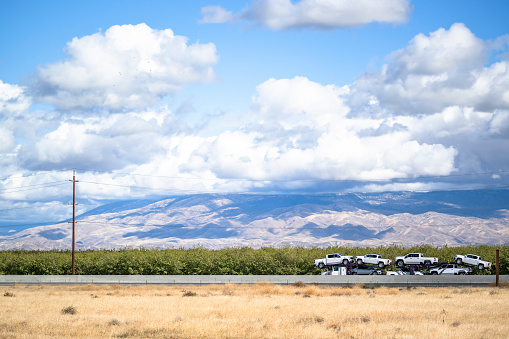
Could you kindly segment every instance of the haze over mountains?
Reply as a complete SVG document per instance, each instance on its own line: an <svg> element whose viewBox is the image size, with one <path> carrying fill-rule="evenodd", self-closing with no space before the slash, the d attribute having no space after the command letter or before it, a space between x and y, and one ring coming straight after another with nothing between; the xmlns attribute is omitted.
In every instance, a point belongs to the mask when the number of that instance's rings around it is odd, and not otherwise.
<svg viewBox="0 0 509 339"><path fill-rule="evenodd" d="M421 193L398 192L388 193L300 195L214 194L202 194L173 196L158 200L139 200L121 201L102 206L77 217L76 231L77 249L120 249L127 246L152 248L193 247L201 246L213 249L238 246L318 246L341 245L366 246L400 244L409 245L425 243L434 245L491 244L509 244L509 190L493 190L452 191ZM0 235L0 250L15 249L39 250L60 249L69 249L72 244L72 226L66 221L55 225L34 227L22 230L11 229Z"/></svg>

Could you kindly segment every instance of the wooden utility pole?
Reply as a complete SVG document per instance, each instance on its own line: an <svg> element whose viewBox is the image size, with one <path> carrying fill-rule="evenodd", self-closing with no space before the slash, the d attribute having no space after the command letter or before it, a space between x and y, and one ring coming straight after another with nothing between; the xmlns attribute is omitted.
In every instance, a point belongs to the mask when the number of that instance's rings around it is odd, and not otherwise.
<svg viewBox="0 0 509 339"><path fill-rule="evenodd" d="M75 175L75 171L73 168L73 180L69 180L73 182L73 204L72 202L73 208L72 231L72 275L75 275L75 205L76 207L75 199L75 182L76 184Z"/></svg>
<svg viewBox="0 0 509 339"><path fill-rule="evenodd" d="M499 249L496 249L496 286L499 287Z"/></svg>

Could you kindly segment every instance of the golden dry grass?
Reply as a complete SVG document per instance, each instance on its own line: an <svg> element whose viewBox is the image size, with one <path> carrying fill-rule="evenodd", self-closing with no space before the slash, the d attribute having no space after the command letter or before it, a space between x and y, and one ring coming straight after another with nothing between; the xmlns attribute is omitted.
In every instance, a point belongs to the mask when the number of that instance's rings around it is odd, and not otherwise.
<svg viewBox="0 0 509 339"><path fill-rule="evenodd" d="M161 286L81 285L69 286L22 286L0 287L0 338L292 338L507 338L509 331L509 289L492 287L478 288L467 287L455 288L364 288L360 285L351 287L324 287L301 284L283 286L266 283L260 283L253 285Z"/></svg>

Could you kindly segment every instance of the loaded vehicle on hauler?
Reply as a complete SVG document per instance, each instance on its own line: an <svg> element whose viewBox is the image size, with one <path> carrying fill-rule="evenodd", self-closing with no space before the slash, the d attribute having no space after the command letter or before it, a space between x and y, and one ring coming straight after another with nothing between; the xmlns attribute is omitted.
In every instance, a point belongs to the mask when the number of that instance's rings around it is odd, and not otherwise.
<svg viewBox="0 0 509 339"><path fill-rule="evenodd" d="M402 267L406 265L428 265L437 264L438 262L438 258L436 257L426 257L421 253L410 253L405 256L399 256L395 258L395 262L396 266L401 267Z"/></svg>
<svg viewBox="0 0 509 339"><path fill-rule="evenodd" d="M471 274L472 270L469 268L461 268L459 267L455 264L448 263L435 268L431 268L429 271L430 274L435 275L444 274L460 275L464 275Z"/></svg>
<svg viewBox="0 0 509 339"><path fill-rule="evenodd" d="M376 268L372 266L362 265L358 265L352 269L351 274L354 275L382 275L383 271L380 269Z"/></svg>
<svg viewBox="0 0 509 339"><path fill-rule="evenodd" d="M347 268L344 266L333 266L332 269L328 270L322 272L321 275L347 275L348 273Z"/></svg>
<svg viewBox="0 0 509 339"><path fill-rule="evenodd" d="M326 258L320 259L315 259L313 264L321 269L322 269L328 266L341 264L346 265L353 262L353 256L346 256L338 253L334 253L332 254L327 254Z"/></svg>
<svg viewBox="0 0 509 339"><path fill-rule="evenodd" d="M360 265L361 264L369 264L376 265L381 268L383 268L386 266L390 266L392 261L389 259L385 259L380 256L381 255L375 254L367 254L363 256L356 256L355 258L355 262Z"/></svg>
<svg viewBox="0 0 509 339"><path fill-rule="evenodd" d="M388 271L387 270L386 275L425 275L423 272L413 269L413 267L405 267L401 268L397 271Z"/></svg>
<svg viewBox="0 0 509 339"><path fill-rule="evenodd" d="M459 265L469 265L476 266L480 270L487 269L491 269L492 263L487 261L481 260L481 257L477 255L472 254L469 254L465 255L456 255L455 258L455 262Z"/></svg>

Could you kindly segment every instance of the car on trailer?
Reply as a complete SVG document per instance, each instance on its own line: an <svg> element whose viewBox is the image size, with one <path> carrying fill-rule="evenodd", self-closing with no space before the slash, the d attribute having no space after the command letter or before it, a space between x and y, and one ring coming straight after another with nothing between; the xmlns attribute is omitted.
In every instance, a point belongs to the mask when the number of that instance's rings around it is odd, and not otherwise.
<svg viewBox="0 0 509 339"><path fill-rule="evenodd" d="M455 275L464 275L471 274L472 272L473 271L469 268L461 267L461 268L456 265L457 264L455 264L449 263L441 265L441 266L429 269L429 273L432 275L439 275L443 274L444 275L448 274Z"/></svg>
<svg viewBox="0 0 509 339"><path fill-rule="evenodd" d="M327 253L326 258L320 259L315 259L313 264L321 269L322 269L328 266L337 265L346 265L353 262L353 256L346 256L339 253L334 253L332 254L328 254Z"/></svg>
<svg viewBox="0 0 509 339"><path fill-rule="evenodd" d="M372 266L362 265L358 265L353 268L351 272L352 275L382 275L383 271L380 269L376 268Z"/></svg>
<svg viewBox="0 0 509 339"><path fill-rule="evenodd" d="M404 268L401 268L397 271L388 271L387 270L386 275L426 275L422 272L417 270L414 270L408 267L402 267Z"/></svg>
<svg viewBox="0 0 509 339"><path fill-rule="evenodd" d="M355 262L360 265L361 264L369 264L376 265L381 268L383 268L387 266L390 266L392 261L389 259L382 258L382 256L378 254L367 254L363 256L356 256L355 258Z"/></svg>
<svg viewBox="0 0 509 339"><path fill-rule="evenodd" d="M333 266L332 269L328 270L322 272L321 275L347 275L348 273L347 268L344 266Z"/></svg>
<svg viewBox="0 0 509 339"><path fill-rule="evenodd" d="M491 269L492 263L487 261L481 260L481 257L477 255L472 254L469 254L465 255L456 255L455 258L455 262L459 265L469 265L476 266L480 270L487 269Z"/></svg>
<svg viewBox="0 0 509 339"><path fill-rule="evenodd" d="M406 265L428 265L437 264L438 262L438 258L436 257L426 257L421 253L410 253L404 256L399 256L395 258L395 262L396 266L400 267L404 267Z"/></svg>

